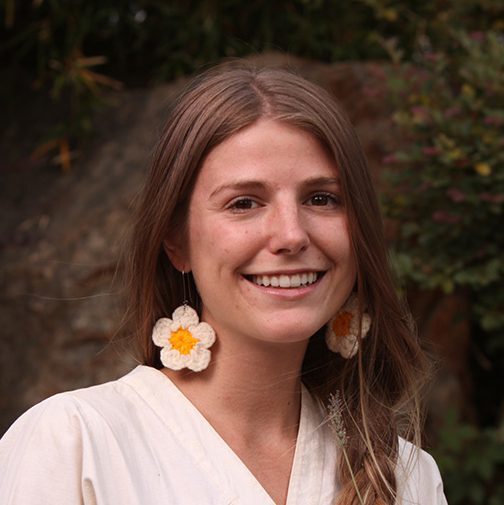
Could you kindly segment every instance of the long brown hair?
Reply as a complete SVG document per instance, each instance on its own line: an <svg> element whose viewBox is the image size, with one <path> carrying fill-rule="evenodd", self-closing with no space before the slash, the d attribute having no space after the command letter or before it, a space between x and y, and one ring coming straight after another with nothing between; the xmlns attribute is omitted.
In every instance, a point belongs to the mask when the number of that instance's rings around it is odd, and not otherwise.
<svg viewBox="0 0 504 505"><path fill-rule="evenodd" d="M341 414L347 431L346 452L350 465L341 459L338 471L342 490L338 503L348 505L362 501L367 504L394 504L397 487L394 470L398 453L398 434L418 442L420 429L418 395L427 370L426 361L417 341L408 311L398 298L389 266L378 204L363 152L352 125L330 95L325 90L290 72L278 69L257 69L242 63L213 69L195 78L174 102L158 145L138 208L131 247L128 251L129 315L139 347L142 363L161 368L158 354L151 340L152 326L158 318L171 313L183 298L180 273L172 265L163 249L163 241L173 233L184 234L189 200L199 170L207 154L222 141L261 118L266 117L289 124L309 132L325 146L339 170L343 202L347 213L350 237L357 268L356 290L361 311L365 306L372 319L371 329L356 358L345 360L327 351L321 330L311 338L303 365L303 382L325 406L331 393L339 391L343 406Z"/></svg>

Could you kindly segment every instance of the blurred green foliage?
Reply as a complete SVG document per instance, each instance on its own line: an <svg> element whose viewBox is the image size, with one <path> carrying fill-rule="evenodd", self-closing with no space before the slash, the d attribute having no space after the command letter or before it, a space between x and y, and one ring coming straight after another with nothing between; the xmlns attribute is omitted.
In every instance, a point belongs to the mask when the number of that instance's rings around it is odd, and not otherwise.
<svg viewBox="0 0 504 505"><path fill-rule="evenodd" d="M486 13L486 24L461 22L475 7L473 0L460 0L443 18L443 23L432 23L418 38L410 56L406 59L400 45L388 45L391 59L398 64L391 75L390 86L395 102L395 117L400 147L385 157L388 191L383 200L385 213L396 229L393 245L393 260L400 277L420 288L458 294L469 301L470 313L466 315L472 324L473 368L477 361L484 363L484 374L477 365L479 382L475 402L480 408L480 422L485 428L462 421L456 415L447 414L444 425L436 434L436 457L443 475L449 503L457 505L496 505L504 502L504 448L502 392L493 381L501 379L504 365L504 230L503 221L504 199L504 3L495 1L479 2L478 10ZM494 405L482 405L490 400Z"/></svg>
<svg viewBox="0 0 504 505"><path fill-rule="evenodd" d="M504 470L504 427L479 430L471 425L461 422L453 411L448 411L445 417L444 423L438 435L440 441L432 452L438 464L443 477L450 505L501 505L504 501L504 482L502 478Z"/></svg>
<svg viewBox="0 0 504 505"><path fill-rule="evenodd" d="M401 149L385 159L397 168L387 173L391 190L384 204L388 216L400 222L400 230L395 243L395 261L401 276L424 288L431 289L439 288L448 293L462 289L472 301L474 322L482 328L487 336L485 343L487 353L504 355L504 257L503 209L504 199L504 42L502 33L493 31L468 33L461 31L452 31L448 49L432 49L419 55L414 64L404 65L403 78L396 78L393 84L399 100L395 119L405 138Z"/></svg>
<svg viewBox="0 0 504 505"><path fill-rule="evenodd" d="M367 34L375 22L373 11L361 1L351 1L352 9L340 2L321 0L259 0L248 2L233 0L170 1L166 0L52 0L26 1L3 0L3 42L13 49L11 62L33 65L38 77L47 77L52 74L51 61L66 61L77 52L88 56L101 55L106 59L106 72L128 82L147 82L154 78L170 79L225 56L237 56L267 49L279 49L327 61L344 58L360 58L379 55L380 49L368 40Z"/></svg>
<svg viewBox="0 0 504 505"><path fill-rule="evenodd" d="M92 130L92 116L97 107L103 104L104 88L119 88L121 82L131 86L169 79L191 72L223 57L235 57L266 50L281 50L298 55L329 62L346 59L376 59L399 53L407 57L412 55L416 42L433 28L449 22L477 29L487 21L487 15L495 0L463 2L463 9L456 0L403 1L381 0L274 0L255 0L248 2L236 0L0 0L0 63L7 71L0 83L0 93L6 122L16 117L17 105L12 98L20 95L20 82L29 81L50 95L55 104L54 119L46 130L37 153L41 154L57 147L60 153L55 160L68 169L71 158L70 145L83 138Z"/></svg>

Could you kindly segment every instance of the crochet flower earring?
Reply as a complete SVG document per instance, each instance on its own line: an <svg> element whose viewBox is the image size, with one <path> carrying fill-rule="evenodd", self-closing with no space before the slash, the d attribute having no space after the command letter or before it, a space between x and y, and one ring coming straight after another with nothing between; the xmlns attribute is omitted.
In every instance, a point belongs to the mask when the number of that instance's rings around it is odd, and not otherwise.
<svg viewBox="0 0 504 505"><path fill-rule="evenodd" d="M215 341L215 333L213 329L208 323L200 322L197 312L189 305L185 297L186 289L186 274L182 271L184 291L184 303L174 310L171 318L159 318L153 329L152 339L156 346L161 347L160 358L163 365L167 368L174 370L185 368L198 372L207 368L212 354L209 349Z"/></svg>
<svg viewBox="0 0 504 505"><path fill-rule="evenodd" d="M353 293L338 312L335 317L331 319L327 325L325 335L326 344L331 351L338 353L344 358L348 359L353 357L357 353L359 345L358 333L359 329L358 312L358 297ZM361 338L364 338L368 332L371 324L371 318L368 313L363 313L361 323Z"/></svg>

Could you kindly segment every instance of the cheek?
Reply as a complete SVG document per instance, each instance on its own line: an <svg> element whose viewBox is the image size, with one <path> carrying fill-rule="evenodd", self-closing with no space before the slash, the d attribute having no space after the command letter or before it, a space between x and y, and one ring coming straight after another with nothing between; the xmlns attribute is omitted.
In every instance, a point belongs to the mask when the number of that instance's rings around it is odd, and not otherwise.
<svg viewBox="0 0 504 505"><path fill-rule="evenodd" d="M342 274L348 278L348 282L353 286L357 276L357 264L354 255L353 249L350 238L346 230L346 225L341 225L330 241L326 233L326 250L331 258L342 270Z"/></svg>
<svg viewBox="0 0 504 505"><path fill-rule="evenodd" d="M352 285L355 281L357 276L357 266L352 247L350 242L346 240L344 251L342 251L341 261L346 267L349 276L352 280Z"/></svg>
<svg viewBox="0 0 504 505"><path fill-rule="evenodd" d="M353 260L353 252L350 237L347 230L347 226L344 220L342 219L332 223L322 223L322 225L314 226L312 229L318 238L318 242L323 250L327 251L330 256L340 261L344 261L348 262Z"/></svg>
<svg viewBox="0 0 504 505"><path fill-rule="evenodd" d="M252 248L250 242L250 234L245 230L238 228L231 223L224 222L217 217L205 219L199 219L195 214L191 224L189 236L189 258L194 274L202 278L213 276L221 277L224 271L234 270L240 267L246 260Z"/></svg>
<svg viewBox="0 0 504 505"><path fill-rule="evenodd" d="M351 264L355 266L354 254L347 221L346 220L343 222L339 231L339 235L341 243L342 252Z"/></svg>
<svg viewBox="0 0 504 505"><path fill-rule="evenodd" d="M216 246L219 246L221 237L218 227L215 226L215 222L200 212L194 212L190 215L188 229L188 239L191 257L198 257L214 250Z"/></svg>
<svg viewBox="0 0 504 505"><path fill-rule="evenodd" d="M227 256L232 256L244 254L255 244L260 243L260 234L256 227L247 226L242 223L238 224L224 220L215 217L214 219L202 219L197 221L191 229L191 246L194 250L199 249L206 249L203 254L208 254L214 256L218 252Z"/></svg>

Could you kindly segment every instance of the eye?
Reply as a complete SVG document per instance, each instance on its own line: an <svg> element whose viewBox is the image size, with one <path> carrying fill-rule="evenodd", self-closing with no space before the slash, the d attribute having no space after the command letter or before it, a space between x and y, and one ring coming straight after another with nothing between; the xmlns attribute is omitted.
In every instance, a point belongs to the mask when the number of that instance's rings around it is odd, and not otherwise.
<svg viewBox="0 0 504 505"><path fill-rule="evenodd" d="M313 206L336 208L341 206L341 197L335 194L331 193L321 192L323 193L317 193L313 195L307 200L307 204Z"/></svg>
<svg viewBox="0 0 504 505"><path fill-rule="evenodd" d="M251 198L245 197L241 197L232 201L228 206L229 209L235 212L240 212L250 210L258 207L260 205L256 201Z"/></svg>

